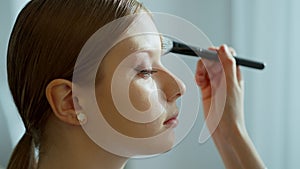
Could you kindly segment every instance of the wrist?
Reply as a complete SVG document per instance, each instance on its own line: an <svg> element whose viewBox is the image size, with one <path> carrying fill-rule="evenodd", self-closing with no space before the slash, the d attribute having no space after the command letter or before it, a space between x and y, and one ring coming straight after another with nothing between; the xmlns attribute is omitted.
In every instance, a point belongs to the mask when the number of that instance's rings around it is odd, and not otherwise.
<svg viewBox="0 0 300 169"><path fill-rule="evenodd" d="M221 128L221 126L218 127L212 135L214 141L220 143L224 145L231 146L237 145L241 140L246 140L249 138L248 133L245 127L245 125L237 123L233 124L233 123L230 125L226 125L226 128Z"/></svg>
<svg viewBox="0 0 300 169"><path fill-rule="evenodd" d="M225 137L225 136L221 134L217 134L213 135L214 141L219 151L228 152L226 155L234 156L235 157L235 161L234 163L242 167L238 167L240 168L249 168L266 169L266 168L257 151L244 126L239 126L237 125L236 127L232 128L230 136Z"/></svg>
<svg viewBox="0 0 300 169"><path fill-rule="evenodd" d="M248 140L249 136L247 131L244 125L235 125L237 126L232 129L232 134L227 139L228 145L229 143L232 147L233 146L237 145L242 141Z"/></svg>

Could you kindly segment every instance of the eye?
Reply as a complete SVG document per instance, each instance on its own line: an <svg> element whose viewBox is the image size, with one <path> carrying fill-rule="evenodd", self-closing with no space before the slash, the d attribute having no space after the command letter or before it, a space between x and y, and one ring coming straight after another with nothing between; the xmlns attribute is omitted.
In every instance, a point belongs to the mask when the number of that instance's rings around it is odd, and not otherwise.
<svg viewBox="0 0 300 169"><path fill-rule="evenodd" d="M151 77L152 77L153 74L158 72L155 70L150 70L144 69L146 70L142 70L138 71L138 74L137 75L142 78L147 79Z"/></svg>

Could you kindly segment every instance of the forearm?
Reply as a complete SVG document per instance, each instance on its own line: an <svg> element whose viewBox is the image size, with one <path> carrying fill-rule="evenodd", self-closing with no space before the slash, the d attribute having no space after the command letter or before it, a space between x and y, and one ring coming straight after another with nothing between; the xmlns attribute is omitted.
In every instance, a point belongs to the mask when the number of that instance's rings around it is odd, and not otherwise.
<svg viewBox="0 0 300 169"><path fill-rule="evenodd" d="M266 168L257 151L247 132L243 129L236 128L236 129L232 130L234 131L234 135L228 138L224 139L225 138L216 134L213 138L216 145L223 160L225 166L229 169L233 169L237 168L242 169L264 169Z"/></svg>
<svg viewBox="0 0 300 169"><path fill-rule="evenodd" d="M239 160L244 169L266 169L265 165L259 155L253 143L248 134L245 130L240 129L236 129L236 137L233 138L229 141L234 152L237 158L239 158Z"/></svg>
<svg viewBox="0 0 300 169"><path fill-rule="evenodd" d="M215 135L213 138L215 144L222 159L224 164L227 169L241 169L244 167L241 164L240 160L236 155L235 151L233 151L233 150L230 144L229 144L223 139L217 138Z"/></svg>

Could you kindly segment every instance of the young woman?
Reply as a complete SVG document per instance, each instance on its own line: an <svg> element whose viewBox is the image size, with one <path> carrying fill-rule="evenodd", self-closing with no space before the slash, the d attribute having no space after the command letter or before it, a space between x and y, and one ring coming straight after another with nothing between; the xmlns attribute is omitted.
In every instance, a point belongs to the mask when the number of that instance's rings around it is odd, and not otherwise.
<svg viewBox="0 0 300 169"><path fill-rule="evenodd" d="M81 126L89 123L93 120L86 116L89 102L74 94L74 86L78 85L72 78L78 56L86 41L99 29L111 22L125 16L147 11L140 3L134 0L31 0L19 14L10 38L7 63L9 85L16 105L24 123L26 131L12 154L9 164L8 169L29 169L36 168L40 169L67 168L77 169L86 168L90 169L97 168L114 169L123 168L129 157L112 153L97 145L86 133ZM126 60L129 55L141 49L161 49L161 39L156 36L144 35L128 38L120 42L107 52L98 69L95 84L96 101L105 119L115 130L127 136L139 138L144 138L154 136L176 127L178 111L176 105L176 100L185 93L185 85L161 64L159 50L147 50ZM240 71L231 55L234 51L224 45L219 48L210 48L217 51L226 74L227 94L224 113L212 136L227 168L264 168L264 164L259 157L246 131L243 116L243 83ZM163 112L154 121L142 123L135 122L124 118L114 104L111 87L115 72L125 59L127 64L118 77L119 82L123 83L128 82L130 102L138 110L146 110L157 101L148 98L153 93L164 102ZM213 97L211 89L219 80L209 80L220 78L220 70L209 76L203 62L199 59L195 76L196 81L200 88L202 93L205 114L207 117ZM164 152L170 149L174 141L167 136L159 148ZM113 97L122 97L118 92ZM208 128L213 130L213 126L208 123ZM173 119L170 124L169 119ZM125 102L129 100L120 100Z"/></svg>

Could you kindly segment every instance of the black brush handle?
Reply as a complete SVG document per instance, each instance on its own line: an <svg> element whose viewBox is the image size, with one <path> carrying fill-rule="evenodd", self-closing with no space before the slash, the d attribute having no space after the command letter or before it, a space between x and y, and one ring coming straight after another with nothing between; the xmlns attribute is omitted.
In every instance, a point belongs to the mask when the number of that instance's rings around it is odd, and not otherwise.
<svg viewBox="0 0 300 169"><path fill-rule="evenodd" d="M187 55L192 56L200 57L205 58L211 60L219 60L218 57L218 53L215 51L208 50L194 47L185 45L177 42L173 42L173 47L170 52L175 53ZM234 56L237 65L239 65L252 68L259 69L261 70L265 68L265 64L261 62L251 60L237 57L238 56Z"/></svg>

